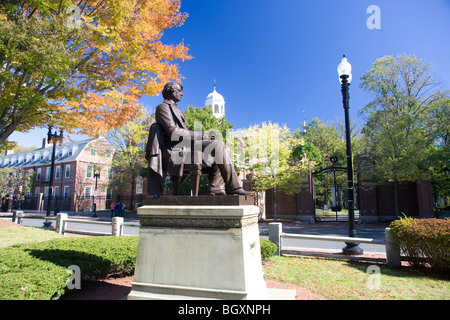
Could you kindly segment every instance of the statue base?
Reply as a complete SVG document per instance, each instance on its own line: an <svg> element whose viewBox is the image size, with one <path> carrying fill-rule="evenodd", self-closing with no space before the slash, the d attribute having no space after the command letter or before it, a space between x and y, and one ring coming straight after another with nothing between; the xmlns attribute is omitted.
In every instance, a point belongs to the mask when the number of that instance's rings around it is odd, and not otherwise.
<svg viewBox="0 0 450 320"><path fill-rule="evenodd" d="M210 195L190 196L177 196L165 195L163 196L146 196L143 200L143 205L192 205L201 206L205 205L214 206L221 206L225 205L229 206L252 205L256 205L256 198L252 195L242 196L244 195L222 195L214 196Z"/></svg>
<svg viewBox="0 0 450 320"><path fill-rule="evenodd" d="M162 299L177 300L200 299L229 299L233 300L252 299L268 299L268 289L263 278L258 225L259 208L255 206L217 205L212 206L200 205L146 205L137 209L141 223L134 279L131 291L127 298L131 300L147 300ZM208 198L223 198L212 196Z"/></svg>

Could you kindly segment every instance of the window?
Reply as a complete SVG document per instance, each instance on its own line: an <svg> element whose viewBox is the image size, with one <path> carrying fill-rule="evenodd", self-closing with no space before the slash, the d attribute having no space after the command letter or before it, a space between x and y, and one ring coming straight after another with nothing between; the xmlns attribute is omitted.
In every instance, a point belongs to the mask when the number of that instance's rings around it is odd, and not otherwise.
<svg viewBox="0 0 450 320"><path fill-rule="evenodd" d="M139 177L136 178L136 194L142 194L143 192L143 178L139 176Z"/></svg>
<svg viewBox="0 0 450 320"><path fill-rule="evenodd" d="M112 173L112 168L107 168L107 179L112 179L113 178Z"/></svg>
<svg viewBox="0 0 450 320"><path fill-rule="evenodd" d="M91 156L95 156L96 154L96 149L95 148L91 148L90 150L90 154Z"/></svg>
<svg viewBox="0 0 450 320"><path fill-rule="evenodd" d="M70 173L71 165L69 164L67 164L65 168L65 178L70 178Z"/></svg>
<svg viewBox="0 0 450 320"><path fill-rule="evenodd" d="M91 200L91 187L89 186L87 187L85 187L85 199L89 200L90 198Z"/></svg>
<svg viewBox="0 0 450 320"><path fill-rule="evenodd" d="M41 171L42 171L40 167L39 169L38 167L37 172L36 180L39 181L41 180Z"/></svg>
<svg viewBox="0 0 450 320"><path fill-rule="evenodd" d="M44 197L48 197L49 193L49 187L45 187L44 192Z"/></svg>
<svg viewBox="0 0 450 320"><path fill-rule="evenodd" d="M63 197L64 199L68 199L69 197L69 186L64 186L64 193Z"/></svg>
<svg viewBox="0 0 450 320"><path fill-rule="evenodd" d="M106 198L107 200L111 200L112 198L112 192L113 192L112 188L107 188L106 193Z"/></svg>
<svg viewBox="0 0 450 320"><path fill-rule="evenodd" d="M56 199L58 199L60 195L60 193L59 186L55 186L53 190L54 192L53 197Z"/></svg>
<svg viewBox="0 0 450 320"><path fill-rule="evenodd" d="M108 152L107 150L105 156L108 158L112 157L111 156L111 151L108 150Z"/></svg>
<svg viewBox="0 0 450 320"><path fill-rule="evenodd" d="M50 181L50 177L51 167L47 167L46 170L45 182L46 181Z"/></svg>
<svg viewBox="0 0 450 320"><path fill-rule="evenodd" d="M40 188L38 187L36 187L35 192L36 199L38 197L40 192Z"/></svg>
<svg viewBox="0 0 450 320"><path fill-rule="evenodd" d="M59 179L60 177L61 170L61 166L57 166L55 169L55 179Z"/></svg>
<svg viewBox="0 0 450 320"><path fill-rule="evenodd" d="M88 178L92 178L93 174L93 166L91 165L87 165L86 170L86 177Z"/></svg>

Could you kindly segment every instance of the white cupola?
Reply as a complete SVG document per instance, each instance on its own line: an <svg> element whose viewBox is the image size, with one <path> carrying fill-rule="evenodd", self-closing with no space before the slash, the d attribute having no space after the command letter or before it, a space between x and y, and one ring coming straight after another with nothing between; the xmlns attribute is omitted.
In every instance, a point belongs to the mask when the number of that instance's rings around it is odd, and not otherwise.
<svg viewBox="0 0 450 320"><path fill-rule="evenodd" d="M214 85L214 90L207 97L205 102L205 106L210 106L213 112L213 115L217 118L221 118L225 116L225 101L222 95L217 92L215 82Z"/></svg>

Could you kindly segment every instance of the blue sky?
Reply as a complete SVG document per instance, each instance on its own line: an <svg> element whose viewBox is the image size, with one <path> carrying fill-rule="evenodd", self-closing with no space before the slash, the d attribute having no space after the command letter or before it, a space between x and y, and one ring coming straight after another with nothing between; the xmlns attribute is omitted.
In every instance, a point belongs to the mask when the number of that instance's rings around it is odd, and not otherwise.
<svg viewBox="0 0 450 320"><path fill-rule="evenodd" d="M178 106L183 110L189 105L202 108L207 95L212 91L215 78L218 92L225 97L226 118L238 129L268 121L285 124L292 130L302 127L304 115L307 122L316 117L325 121L343 119L344 114L337 72L337 67L344 53L352 65L353 80L350 89L350 115L353 121L363 124L363 119L356 114L358 109L370 101L370 95L359 88L360 76L370 69L375 59L388 55L413 54L433 64L436 78L442 80L450 89L450 0L254 0L181 0L181 11L190 15L182 27L166 30L162 39L164 43L177 43L184 41L194 59L178 63L183 76L184 96ZM26 135L14 133L10 138L23 146L40 146L47 130L35 130ZM377 5L381 12L381 29L370 30L365 23L371 15L366 12L369 5ZM143 97L141 103L152 111L162 101L162 97ZM84 137L71 135L72 139L79 140Z"/></svg>

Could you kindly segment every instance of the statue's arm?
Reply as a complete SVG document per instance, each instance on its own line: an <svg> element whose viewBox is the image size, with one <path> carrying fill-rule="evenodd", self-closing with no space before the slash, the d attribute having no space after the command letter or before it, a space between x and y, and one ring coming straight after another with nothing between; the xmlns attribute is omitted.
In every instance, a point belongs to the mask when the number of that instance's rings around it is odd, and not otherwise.
<svg viewBox="0 0 450 320"><path fill-rule="evenodd" d="M181 128L176 124L169 106L166 104L162 104L157 107L155 115L156 121L162 125L167 135L172 138L173 141L179 141L180 138L194 140L202 137L201 132L198 134L200 134L197 138L197 134L193 131Z"/></svg>

